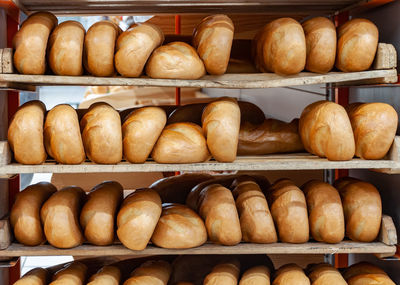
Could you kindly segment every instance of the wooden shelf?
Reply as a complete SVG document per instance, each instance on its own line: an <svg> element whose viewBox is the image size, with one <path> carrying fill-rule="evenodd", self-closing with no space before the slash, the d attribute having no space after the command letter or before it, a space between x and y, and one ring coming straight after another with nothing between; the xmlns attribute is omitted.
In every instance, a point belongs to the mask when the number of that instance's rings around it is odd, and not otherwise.
<svg viewBox="0 0 400 285"><path fill-rule="evenodd" d="M184 0L160 0L156 1L152 0L89 0L54 1L44 0L13 0L22 10L28 13L32 11L50 11L58 15L71 14L121 14L166 13L236 13L258 13L285 14L283 13L295 14L306 11L309 14L331 14L337 11L360 6L369 1L351 0L327 0L322 2L315 0L302 1L298 0L235 0L231 1L217 0L190 1Z"/></svg>
<svg viewBox="0 0 400 285"><path fill-rule="evenodd" d="M76 76L33 75L9 74L0 74L0 87L6 87L10 84L16 85L22 88L24 84L28 90L31 85L42 86L48 85L101 86L154 86L216 88L243 89L281 87L333 83L342 83L349 82L361 84L364 82L369 84L371 80L379 80L379 83L396 83L398 79L396 70L392 69L387 70L373 70L361 72L353 72L349 73L337 72L331 72L327 74L320 74L305 72L291 76L280 76L276 74L270 73L240 74L227 74L219 76L206 75L200 79L196 80L158 79L153 79L144 77L138 78L110 77Z"/></svg>
<svg viewBox="0 0 400 285"><path fill-rule="evenodd" d="M121 245L103 246L84 245L69 249L58 249L48 245L44 245L32 247L28 247L17 243L13 243L5 250L0 251L0 257L31 256L50 256L61 255L84 256L118 256L169 255L207 254L325 254L348 253L369 253L384 254L388 256L393 255L396 250L395 246L386 245L382 242L364 243L345 241L338 244L328 244L316 242L311 242L303 244L289 244L285 243L263 244L252 244L242 243L235 246L225 246L209 243L199 247L190 249L164 249L149 245L144 251L133 251Z"/></svg>

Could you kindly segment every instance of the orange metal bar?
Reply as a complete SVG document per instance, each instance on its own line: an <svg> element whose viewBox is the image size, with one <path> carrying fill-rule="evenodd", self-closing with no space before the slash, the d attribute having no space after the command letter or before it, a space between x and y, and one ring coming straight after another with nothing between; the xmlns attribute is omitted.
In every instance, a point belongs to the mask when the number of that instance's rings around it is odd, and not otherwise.
<svg viewBox="0 0 400 285"><path fill-rule="evenodd" d="M19 21L19 17L20 13L19 9L12 0L0 0L0 8L6 9L5 10L8 16L10 16L14 21L18 23Z"/></svg>

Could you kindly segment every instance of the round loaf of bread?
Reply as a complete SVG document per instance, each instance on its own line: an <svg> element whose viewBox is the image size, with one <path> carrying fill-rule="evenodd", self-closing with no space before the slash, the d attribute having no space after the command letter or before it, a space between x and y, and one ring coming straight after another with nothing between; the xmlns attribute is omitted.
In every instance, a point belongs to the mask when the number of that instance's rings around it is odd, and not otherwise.
<svg viewBox="0 0 400 285"><path fill-rule="evenodd" d="M219 284L230 285L234 285L238 284L238 282L240 271L240 264L238 261L234 260L232 262L222 263L215 266L211 272L206 276L204 280L203 285L210 285Z"/></svg>
<svg viewBox="0 0 400 285"><path fill-rule="evenodd" d="M120 162L122 158L122 140L121 119L118 112L113 107L106 103L102 102L98 102L91 105L87 112L83 117L80 122L82 133L83 144L87 155L90 160L96 163L107 164L115 164Z"/></svg>
<svg viewBox="0 0 400 285"><path fill-rule="evenodd" d="M44 126L44 141L47 153L58 162L64 164L81 164L86 158L81 136L78 116L74 108L73 109L70 105L62 104L56 106L51 110L47 114Z"/></svg>
<svg viewBox="0 0 400 285"><path fill-rule="evenodd" d="M138 189L125 198L117 217L117 228L118 226L117 234L120 241L128 248L134 250L141 250L145 249L153 233L162 212L161 204L161 200L157 192L151 189Z"/></svg>
<svg viewBox="0 0 400 285"><path fill-rule="evenodd" d="M82 209L80 216L80 222L84 234L88 242L95 245L109 245L113 243L114 239L114 223L119 206L123 198L123 188L118 182L112 181L107 181L97 185L92 189L88 195L88 199Z"/></svg>
<svg viewBox="0 0 400 285"><path fill-rule="evenodd" d="M306 40L307 56L305 69L309 71L319 73L327 73L334 67L336 55L337 38L335 25L332 21L324 17L316 17L306 21L302 24L304 31Z"/></svg>
<svg viewBox="0 0 400 285"><path fill-rule="evenodd" d="M257 49L259 61L259 65L263 65L262 71L265 70L283 75L291 75L299 73L304 69L306 62L306 43L304 31L300 23L291 18L281 18L271 22L265 26L257 42L258 47Z"/></svg>
<svg viewBox="0 0 400 285"><path fill-rule="evenodd" d="M205 220L208 236L211 241L224 245L235 245L241 242L242 235L239 218L232 192L228 189L219 184L212 184L203 189L200 194L198 211L201 217Z"/></svg>
<svg viewBox="0 0 400 285"><path fill-rule="evenodd" d="M357 72L369 69L373 62L376 52L378 44L379 34L378 28L370 20L357 18L347 22L338 28L338 41L337 46L336 67L340 70L346 72Z"/></svg>
<svg viewBox="0 0 400 285"><path fill-rule="evenodd" d="M150 154L166 123L167 119L165 111L158 107L145 107L133 111L128 116L122 126L123 143L124 155L127 160L132 163L144 163Z"/></svg>
<svg viewBox="0 0 400 285"><path fill-rule="evenodd" d="M205 138L202 130L198 125L191 123L177 123L166 126L159 137L157 142L153 149L151 156L158 163L195 163L207 161L210 157Z"/></svg>
<svg viewBox="0 0 400 285"><path fill-rule="evenodd" d="M56 75L73 76L82 75L83 71L82 61L83 53L83 47L85 34L85 30L81 23L74 21L66 21L57 26L52 33L49 39L49 64L51 69Z"/></svg>
<svg viewBox="0 0 400 285"><path fill-rule="evenodd" d="M152 78L177 79L198 79L205 75L205 68L203 63L196 51L193 47L183 42L173 42L160 47L155 50L150 57L146 66L146 74Z"/></svg>
<svg viewBox="0 0 400 285"><path fill-rule="evenodd" d="M62 269L55 273L53 277L53 281L48 285L64 285L68 284L79 285L84 285L86 280L87 271L88 269L86 265L80 262L76 261L67 265Z"/></svg>
<svg viewBox="0 0 400 285"><path fill-rule="evenodd" d="M198 215L198 214L185 205L177 204L163 204L163 209L162 214L158 222L151 239L154 244L160 247L165 248L179 249L186 248L191 248L199 246L203 244L207 241L207 232L203 220Z"/></svg>
<svg viewBox="0 0 400 285"><path fill-rule="evenodd" d="M344 237L345 231L344 214L340 196L338 191L333 187L330 184L315 180L312 180L301 186L305 194L308 208L310 232L313 238L317 241L328 243L338 243L342 241Z"/></svg>
<svg viewBox="0 0 400 285"><path fill-rule="evenodd" d="M91 74L95 76L110 76L114 75L114 57L116 41L122 31L117 24L111 21L98 21L89 28L85 37L84 46L84 55L83 62L86 70Z"/></svg>
<svg viewBox="0 0 400 285"><path fill-rule="evenodd" d="M398 117L396 110L391 105L384 103L364 103L366 104L353 103L346 108L350 119L354 135L356 149L355 150L355 155L363 159L382 159L388 152L392 144L397 131Z"/></svg>
<svg viewBox="0 0 400 285"><path fill-rule="evenodd" d="M44 120L46 109L45 105L40 101L35 100L27 102L20 106L12 118L8 130L8 140L11 150L13 151L15 160L22 164L41 164L46 160L47 156L44 145L43 130Z"/></svg>
<svg viewBox="0 0 400 285"><path fill-rule="evenodd" d="M45 182L41 182L29 186L19 193L18 193L10 213L10 222L13 229L14 235L18 242L24 245L31 246L36 246L44 243L46 239L44 235L40 218L40 210L43 204L51 195L57 191L56 187L49 183Z"/></svg>
<svg viewBox="0 0 400 285"><path fill-rule="evenodd" d="M241 229L244 241L256 243L272 243L277 242L277 235L272 217L265 197L257 183L251 180L247 180L238 183L238 184L233 191L233 193L236 198L236 206L239 213Z"/></svg>
<svg viewBox="0 0 400 285"><path fill-rule="evenodd" d="M16 34L13 39L14 56L13 59L14 65L18 72L24 74L28 74L41 75L45 73L46 69L46 57L47 45L50 33L57 26L58 22L57 18L52 14L48 12L38 12L30 15L22 24L19 30Z"/></svg>
<svg viewBox="0 0 400 285"><path fill-rule="evenodd" d="M244 272L239 283L239 285L266 285L270 284L270 280L271 274L270 269L266 266L260 265L262 266L256 266L251 268Z"/></svg>
<svg viewBox="0 0 400 285"><path fill-rule="evenodd" d="M220 162L233 162L236 158L240 125L240 109L236 99L232 98L224 97L216 100L208 104L205 108L202 115L202 125L207 141L207 145L213 157Z"/></svg>
<svg viewBox="0 0 400 285"><path fill-rule="evenodd" d="M142 23L133 25L119 36L116 44L115 65L117 70L122 76L129 77L136 77L140 76L148 59L154 50L162 44L164 40L163 32L157 26L147 23Z"/></svg>
<svg viewBox="0 0 400 285"><path fill-rule="evenodd" d="M219 14L206 17L196 27L193 34L193 45L197 50L200 57L203 61L206 69L209 74L216 75L221 75L225 73L228 65L230 56L234 33L234 26L232 20L226 15Z"/></svg>
<svg viewBox="0 0 400 285"><path fill-rule="evenodd" d="M45 236L50 244L58 248L72 248L82 244L83 240L83 237L79 223L79 213L85 199L86 194L81 188L74 186L66 187L53 194L44 204L41 209L41 219L43 224Z"/></svg>
<svg viewBox="0 0 400 285"><path fill-rule="evenodd" d="M343 285L347 285L346 281L344 279L340 273L336 268L329 264L326 263L323 263L312 266L310 272L308 276L311 282L311 284L316 285L324 285L328 284Z"/></svg>
<svg viewBox="0 0 400 285"><path fill-rule="evenodd" d="M165 261L148 261L143 264L139 267L135 269L132 273L130 278L124 282L124 285L167 285L172 271L171 265Z"/></svg>
<svg viewBox="0 0 400 285"><path fill-rule="evenodd" d="M325 157L329 160L342 161L352 159L355 153L355 146L354 137L350 121L345 109L338 104L327 101L318 101L307 106L302 112L299 123L299 131L304 146L307 151L320 157Z"/></svg>
<svg viewBox="0 0 400 285"><path fill-rule="evenodd" d="M293 182L288 179L282 179L277 181L270 187L269 191L270 210L278 231L280 241L290 243L306 243L309 239L309 225L306 200L304 194Z"/></svg>
<svg viewBox="0 0 400 285"><path fill-rule="evenodd" d="M25 275L13 284L14 285L47 285L49 280L49 273L46 269L42 268L35 268L26 273Z"/></svg>
<svg viewBox="0 0 400 285"><path fill-rule="evenodd" d="M279 268L275 274L275 278L272 284L273 285L310 285L310 281L306 275L305 274L302 268L295 264L286 264Z"/></svg>
<svg viewBox="0 0 400 285"><path fill-rule="evenodd" d="M95 274L90 277L89 282L87 285L119 285L121 281L121 271L118 267L110 265L106 266L102 268Z"/></svg>
<svg viewBox="0 0 400 285"><path fill-rule="evenodd" d="M344 211L346 226L346 235L354 241L363 242L372 242L377 238L380 229L382 216L382 204L379 192L372 184L366 182L360 181L358 182L350 183L339 190L342 201Z"/></svg>

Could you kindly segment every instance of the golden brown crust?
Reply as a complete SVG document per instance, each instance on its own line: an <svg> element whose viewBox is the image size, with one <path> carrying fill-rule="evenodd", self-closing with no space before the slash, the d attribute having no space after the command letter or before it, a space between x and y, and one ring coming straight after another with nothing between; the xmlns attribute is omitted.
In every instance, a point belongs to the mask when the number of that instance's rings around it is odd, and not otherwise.
<svg viewBox="0 0 400 285"><path fill-rule="evenodd" d="M102 268L95 274L90 277L89 282L87 285L119 285L121 281L121 271L118 267L110 265L106 266Z"/></svg>
<svg viewBox="0 0 400 285"><path fill-rule="evenodd" d="M133 271L131 275L132 277L125 281L123 285L138 285L142 284L151 285L167 285L172 271L170 264L164 261L148 261L137 268Z"/></svg>
<svg viewBox="0 0 400 285"><path fill-rule="evenodd" d="M395 284L385 272L380 268L372 264L365 262L361 262L351 266L344 272L343 276L346 280L348 285L363 285L370 284L389 285L393 285Z"/></svg>
<svg viewBox="0 0 400 285"><path fill-rule="evenodd" d="M266 266L262 265L260 266L256 266L251 268L244 272L239 283L239 285L269 285L271 280L271 270Z"/></svg>
<svg viewBox="0 0 400 285"><path fill-rule="evenodd" d="M288 264L279 268L278 270L275 274L275 278L272 284L273 285L310 285L310 281L302 269L298 265L292 264Z"/></svg>
<svg viewBox="0 0 400 285"><path fill-rule="evenodd" d="M221 75L225 73L227 68L230 56L234 33L234 26L232 21L228 16L220 14L205 17L196 27L193 34L193 45L197 50L200 57L203 61L206 69L209 74L216 75Z"/></svg>
<svg viewBox="0 0 400 285"><path fill-rule="evenodd" d="M204 285L224 284L225 285L236 285L238 282L240 271L240 265L238 261L234 260L231 262L227 263L223 263L216 265L213 269L205 278L203 284Z"/></svg>
<svg viewBox="0 0 400 285"><path fill-rule="evenodd" d="M26 274L13 284L14 285L47 285L49 280L49 272L44 268L35 268L26 273Z"/></svg>
<svg viewBox="0 0 400 285"><path fill-rule="evenodd" d="M117 228L118 226L117 234L120 241L128 248L134 250L141 250L145 249L153 233L161 214L162 209L161 206L161 200L157 192L151 189L139 189L126 197L118 213L117 220Z"/></svg>
<svg viewBox="0 0 400 285"><path fill-rule="evenodd" d="M67 265L62 269L55 273L53 277L53 281L48 285L63 285L68 284L81 285L85 285L87 270L88 270L87 266L80 262L76 261Z"/></svg>
<svg viewBox="0 0 400 285"><path fill-rule="evenodd" d="M379 32L374 23L366 19L361 19L353 19L347 22L338 28L338 41L337 48L336 67L340 70L346 72L354 72L363 71L369 69L374 60L378 44Z"/></svg>
<svg viewBox="0 0 400 285"><path fill-rule="evenodd" d="M41 164L46 160L47 156L43 140L43 128L46 109L45 105L40 101L35 100L25 103L19 107L17 111L12 118L8 130L8 140L11 150L13 151L15 160L22 164Z"/></svg>
<svg viewBox="0 0 400 285"><path fill-rule="evenodd" d="M85 34L85 29L79 22L73 21L66 21L56 27L50 36L48 45L49 55L49 65L51 69L56 75L75 76L82 75L83 71L82 61L83 53L83 46Z"/></svg>
<svg viewBox="0 0 400 285"><path fill-rule="evenodd" d="M311 271L308 276L310 278L311 284L316 285L332 284L339 285L347 285L346 281L344 279L340 273L336 268L329 264L325 263L321 263L311 267Z"/></svg>

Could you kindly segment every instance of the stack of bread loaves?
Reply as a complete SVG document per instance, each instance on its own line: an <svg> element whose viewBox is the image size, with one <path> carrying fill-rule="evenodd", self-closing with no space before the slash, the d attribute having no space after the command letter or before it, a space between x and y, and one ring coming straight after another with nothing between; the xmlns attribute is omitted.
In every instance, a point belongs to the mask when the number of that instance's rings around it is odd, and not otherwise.
<svg viewBox="0 0 400 285"><path fill-rule="evenodd" d="M85 259L45 269L41 268L36 268L30 271L13 285L54 285L61 284L116 285L120 284L129 285L149 285L153 284L164 285L170 284L189 285L213 285L217 284L230 285L264 285L268 284L279 285L308 285L312 284L325 285L355 285L360 284L367 285L384 284L391 285L395 284L382 269L372 264L365 262L358 263L342 270L344 275L337 269L328 263L310 264L304 270L294 263L283 265L277 271L267 255L252 255L251 257L243 255L227 256L216 255L204 256L194 256L186 255L171 259L166 257L148 258L139 258L114 262L103 263L92 259Z"/></svg>

